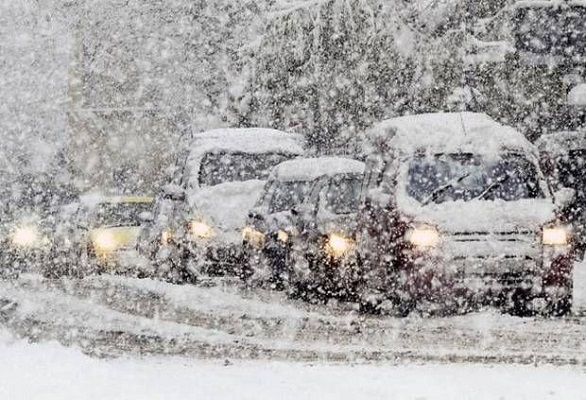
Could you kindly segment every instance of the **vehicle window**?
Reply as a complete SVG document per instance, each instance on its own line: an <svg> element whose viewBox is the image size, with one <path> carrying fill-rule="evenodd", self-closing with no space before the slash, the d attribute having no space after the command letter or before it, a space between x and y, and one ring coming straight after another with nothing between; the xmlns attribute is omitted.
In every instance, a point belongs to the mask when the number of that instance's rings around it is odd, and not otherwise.
<svg viewBox="0 0 586 400"><path fill-rule="evenodd" d="M152 205L153 204L145 202L146 203L103 203L98 205L93 214L91 223L91 227L125 226L137 226L141 225L143 221L139 218L142 213L151 211Z"/></svg>
<svg viewBox="0 0 586 400"><path fill-rule="evenodd" d="M237 152L217 152L212 153L207 153L202 160L199 173L199 186L212 186L227 182L232 182L258 179L259 180L266 180L268 177L272 168L278 164L291 158L293 155L278 153L264 153L256 154Z"/></svg>
<svg viewBox="0 0 586 400"><path fill-rule="evenodd" d="M536 54L544 54L568 56L573 55L586 55L586 43L586 7L579 5L569 5L561 7L540 7L522 8L518 10L515 16L515 25L516 47L522 50Z"/></svg>
<svg viewBox="0 0 586 400"><path fill-rule="evenodd" d="M582 198L586 197L584 189L586 186L586 150L571 150L568 154L557 157L555 161L556 169L555 175L559 185L576 190L576 196Z"/></svg>
<svg viewBox="0 0 586 400"><path fill-rule="evenodd" d="M485 200L499 200L512 201L527 198L542 198L544 194L540 188L536 167L521 155L515 154L508 154L489 160L475 154L442 154L429 157L415 157L408 164L407 192L409 196L425 204L432 202L437 203L462 200L469 201L474 199Z"/></svg>
<svg viewBox="0 0 586 400"><path fill-rule="evenodd" d="M348 214L355 213L359 207L360 192L362 180L362 176L347 176L336 177L332 179L326 193L325 208L329 211L335 214Z"/></svg>
<svg viewBox="0 0 586 400"><path fill-rule="evenodd" d="M269 204L269 212L274 213L291 210L294 207L302 203L309 191L313 182L311 181L294 181L290 182L280 182L273 192Z"/></svg>

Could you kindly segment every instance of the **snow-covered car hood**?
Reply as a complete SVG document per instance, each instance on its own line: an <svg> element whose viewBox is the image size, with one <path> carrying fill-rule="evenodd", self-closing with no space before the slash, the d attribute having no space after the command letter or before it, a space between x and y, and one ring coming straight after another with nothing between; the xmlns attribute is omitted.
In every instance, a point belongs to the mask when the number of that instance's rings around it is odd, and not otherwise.
<svg viewBox="0 0 586 400"><path fill-rule="evenodd" d="M241 230L245 224L248 211L253 207L260 196L266 181L260 180L251 180L242 182L228 182L210 187L200 188L192 193L189 198L189 202L192 210L196 213L195 218L202 218L204 222L209 223L212 227L215 237L222 241L226 242L235 243L241 241Z"/></svg>
<svg viewBox="0 0 586 400"><path fill-rule="evenodd" d="M499 232L538 229L545 224L554 220L555 216L553 201L546 199L526 199L515 201L506 201L502 200L490 201L483 200L447 202L439 204L430 204L424 207L412 204L401 206L401 210L414 219L414 223L430 224L435 225L441 230L452 232Z"/></svg>

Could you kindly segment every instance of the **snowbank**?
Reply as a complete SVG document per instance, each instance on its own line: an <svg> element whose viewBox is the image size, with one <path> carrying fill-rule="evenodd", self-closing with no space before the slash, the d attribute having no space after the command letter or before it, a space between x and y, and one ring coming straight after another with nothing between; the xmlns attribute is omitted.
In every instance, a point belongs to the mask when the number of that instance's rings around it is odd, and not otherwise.
<svg viewBox="0 0 586 400"><path fill-rule="evenodd" d="M389 398L396 399L548 399L553 398L574 399L583 398L586 388L586 380L582 371L576 368L474 365L376 365L306 364L266 362L221 362L199 361L182 358L159 358L93 359L55 344L31 344L16 340L0 330L0 398L13 400L112 399L139 400L208 399L288 399L311 398L344 400Z"/></svg>

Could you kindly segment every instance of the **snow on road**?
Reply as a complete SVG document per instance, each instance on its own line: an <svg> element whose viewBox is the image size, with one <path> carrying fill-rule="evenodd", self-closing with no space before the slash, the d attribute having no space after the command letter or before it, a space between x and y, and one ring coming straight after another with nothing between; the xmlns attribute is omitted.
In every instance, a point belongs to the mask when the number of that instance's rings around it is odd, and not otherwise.
<svg viewBox="0 0 586 400"><path fill-rule="evenodd" d="M314 306L289 300L281 293L258 290L247 290L232 284L209 287L172 285L160 282L120 277L102 276L76 280L46 280L30 274L14 282L0 282L0 324L20 336L36 341L55 341L82 349L86 353L102 356L147 355L179 355L209 359L257 359L274 360L368 362L458 362L586 365L586 319L582 317L553 319L513 317L491 310L446 318L424 318L414 315L404 319L375 316L364 316L343 307Z"/></svg>
<svg viewBox="0 0 586 400"><path fill-rule="evenodd" d="M67 349L55 343L31 344L14 338L4 331L0 331L0 399L20 400L105 399L144 400L205 399L209 400L234 399L336 399L448 399L586 399L586 376L583 370L577 367L454 364L448 365L385 364L367 365L242 361L205 361L174 357L100 359L90 358L73 349Z"/></svg>

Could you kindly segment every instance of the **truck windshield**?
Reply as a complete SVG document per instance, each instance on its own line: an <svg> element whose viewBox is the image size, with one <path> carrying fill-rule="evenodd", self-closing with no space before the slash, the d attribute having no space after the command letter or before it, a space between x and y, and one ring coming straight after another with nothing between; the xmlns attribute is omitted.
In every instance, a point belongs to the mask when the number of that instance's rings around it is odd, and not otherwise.
<svg viewBox="0 0 586 400"><path fill-rule="evenodd" d="M199 172L199 186L214 186L222 183L251 180L267 180L271 169L278 164L291 158L291 155L279 153L261 153L257 154L238 152L210 152L205 155L202 160Z"/></svg>
<svg viewBox="0 0 586 400"><path fill-rule="evenodd" d="M407 194L423 204L433 203L437 204L450 201L493 200L515 201L520 199L535 198L543 198L544 194L540 188L537 172L535 165L521 155L517 154L506 154L490 159L486 159L479 155L464 153L458 154L439 154L429 157L415 157L408 162Z"/></svg>

